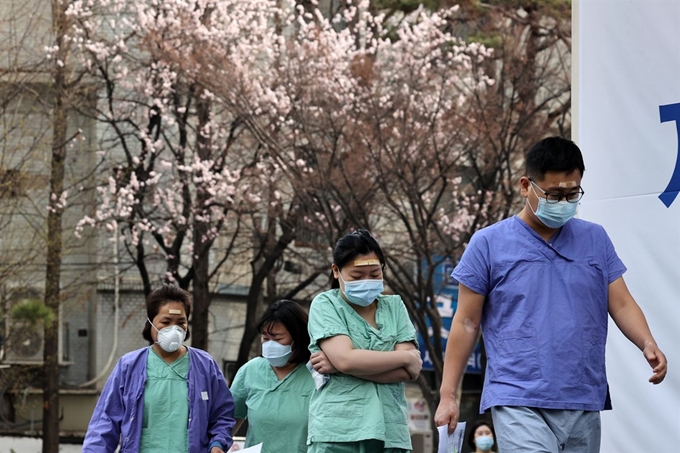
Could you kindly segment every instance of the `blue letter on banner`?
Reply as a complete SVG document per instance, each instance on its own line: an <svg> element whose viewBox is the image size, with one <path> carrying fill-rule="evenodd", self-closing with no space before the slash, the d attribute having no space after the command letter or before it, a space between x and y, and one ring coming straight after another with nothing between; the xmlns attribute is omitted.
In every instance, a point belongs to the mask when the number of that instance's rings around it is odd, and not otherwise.
<svg viewBox="0 0 680 453"><path fill-rule="evenodd" d="M678 152L675 167L669 183L664 192L659 195L659 199L668 207L672 204L680 191L680 103L676 104L672 104L659 106L660 118L661 123L671 121L675 121L678 140Z"/></svg>

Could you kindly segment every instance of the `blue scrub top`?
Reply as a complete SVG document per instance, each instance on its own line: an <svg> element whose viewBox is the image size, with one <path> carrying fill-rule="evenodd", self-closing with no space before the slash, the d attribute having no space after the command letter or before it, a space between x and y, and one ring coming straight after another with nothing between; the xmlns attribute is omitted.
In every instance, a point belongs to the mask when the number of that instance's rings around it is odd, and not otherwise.
<svg viewBox="0 0 680 453"><path fill-rule="evenodd" d="M596 224L577 219L569 220L548 243L516 215L479 231L472 238L452 276L473 291L486 297L482 319L482 329L488 359L480 410L484 411L493 406L528 406L541 408L597 411L610 408L605 365L605 348L608 325L608 286L626 271L604 229Z"/></svg>

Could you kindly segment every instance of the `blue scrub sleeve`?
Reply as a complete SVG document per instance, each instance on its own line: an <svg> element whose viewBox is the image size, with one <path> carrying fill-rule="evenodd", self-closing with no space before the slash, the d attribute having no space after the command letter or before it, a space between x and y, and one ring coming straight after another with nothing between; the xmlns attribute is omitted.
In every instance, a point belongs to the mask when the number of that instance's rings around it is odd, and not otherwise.
<svg viewBox="0 0 680 453"><path fill-rule="evenodd" d="M623 275L627 270L621 259L618 256L611 240L603 227L601 227L604 238L603 237L607 265L608 283L610 284Z"/></svg>
<svg viewBox="0 0 680 453"><path fill-rule="evenodd" d="M476 293L487 296L490 290L489 279L490 272L489 263L489 246L486 237L478 232L472 235L472 237L458 264L451 275L458 281Z"/></svg>

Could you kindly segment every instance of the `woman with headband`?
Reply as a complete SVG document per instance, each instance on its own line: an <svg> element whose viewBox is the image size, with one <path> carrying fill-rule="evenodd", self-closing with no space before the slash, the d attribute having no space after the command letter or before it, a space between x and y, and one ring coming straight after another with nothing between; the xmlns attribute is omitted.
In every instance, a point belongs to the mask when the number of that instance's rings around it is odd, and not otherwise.
<svg viewBox="0 0 680 453"><path fill-rule="evenodd" d="M404 389L404 382L416 379L421 371L422 363L416 340L416 332L399 295L383 295L383 273L385 266L385 256L378 242L368 231L360 229L344 236L337 242L333 254L331 289L316 296L311 304L308 327L310 338L311 364L317 372L330 376L326 382L320 381L318 390L312 393L309 415L308 453L406 453L412 450L407 420L407 405Z"/></svg>

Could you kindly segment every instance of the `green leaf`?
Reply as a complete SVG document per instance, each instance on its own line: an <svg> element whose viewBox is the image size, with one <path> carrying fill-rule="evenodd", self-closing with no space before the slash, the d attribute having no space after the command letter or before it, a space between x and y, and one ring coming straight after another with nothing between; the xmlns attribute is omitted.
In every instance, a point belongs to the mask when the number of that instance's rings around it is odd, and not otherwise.
<svg viewBox="0 0 680 453"><path fill-rule="evenodd" d="M51 323L55 319L55 315L51 309L44 305L43 301L39 299L24 299L12 307L10 311L11 318L16 321L22 321L34 325L41 321L47 324Z"/></svg>

